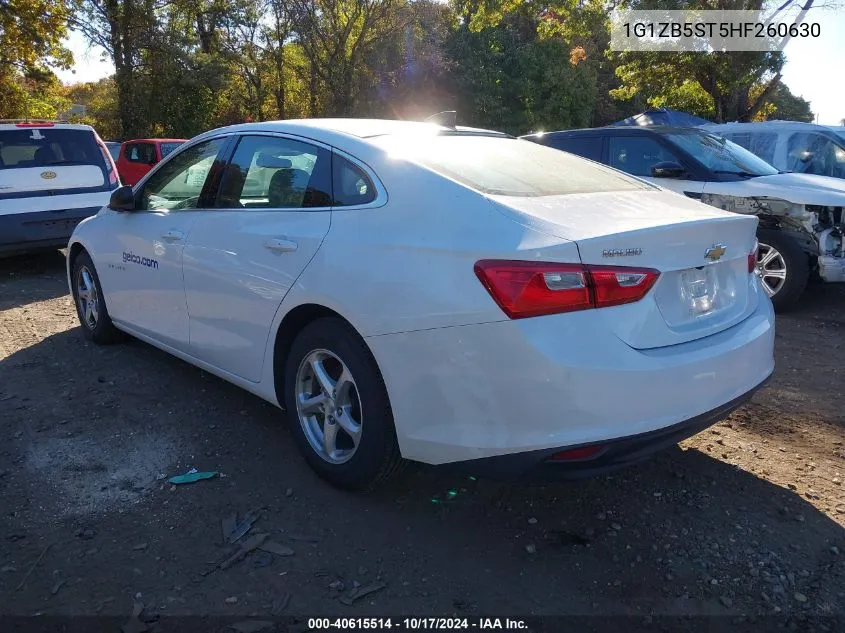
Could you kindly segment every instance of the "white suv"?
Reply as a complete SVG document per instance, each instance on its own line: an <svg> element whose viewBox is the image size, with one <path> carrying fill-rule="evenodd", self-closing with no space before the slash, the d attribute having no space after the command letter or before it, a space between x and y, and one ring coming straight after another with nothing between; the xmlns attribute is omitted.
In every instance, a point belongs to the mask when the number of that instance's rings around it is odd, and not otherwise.
<svg viewBox="0 0 845 633"><path fill-rule="evenodd" d="M830 127L794 121L769 121L754 123L731 123L706 125L701 128L719 135L747 149L779 170L787 172L845 178L845 139Z"/></svg>
<svg viewBox="0 0 845 633"><path fill-rule="evenodd" d="M27 252L65 247L76 225L83 219L97 213L109 200L112 191L119 186L116 167L102 140L91 126L39 121L0 121L0 257Z"/></svg>

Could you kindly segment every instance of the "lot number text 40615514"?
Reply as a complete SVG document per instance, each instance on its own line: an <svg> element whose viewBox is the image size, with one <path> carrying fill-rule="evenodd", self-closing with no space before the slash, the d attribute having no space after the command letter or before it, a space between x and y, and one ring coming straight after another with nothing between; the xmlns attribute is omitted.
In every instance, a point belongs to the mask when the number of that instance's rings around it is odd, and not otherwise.
<svg viewBox="0 0 845 633"><path fill-rule="evenodd" d="M370 618L309 618L307 623L309 631L372 630L381 629L403 631L432 630L518 630L527 629L527 625L522 619L500 618L470 618L423 617L389 618Z"/></svg>

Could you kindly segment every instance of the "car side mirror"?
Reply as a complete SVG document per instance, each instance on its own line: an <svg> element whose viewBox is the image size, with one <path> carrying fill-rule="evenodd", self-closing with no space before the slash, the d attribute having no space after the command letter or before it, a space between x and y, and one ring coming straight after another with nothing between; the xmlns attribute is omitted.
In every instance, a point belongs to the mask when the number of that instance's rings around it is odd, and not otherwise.
<svg viewBox="0 0 845 633"><path fill-rule="evenodd" d="M660 162L651 167L651 173L653 177L660 178L681 178L687 174L687 171L678 163L670 161Z"/></svg>
<svg viewBox="0 0 845 633"><path fill-rule="evenodd" d="M108 206L112 210L124 212L124 211L129 212L135 211L136 205L133 190L131 186L122 186L112 192Z"/></svg>

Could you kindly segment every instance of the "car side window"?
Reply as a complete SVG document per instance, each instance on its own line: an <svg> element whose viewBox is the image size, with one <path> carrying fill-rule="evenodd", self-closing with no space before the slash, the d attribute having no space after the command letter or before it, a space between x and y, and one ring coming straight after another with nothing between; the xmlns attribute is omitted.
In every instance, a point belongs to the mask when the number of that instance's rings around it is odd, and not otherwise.
<svg viewBox="0 0 845 633"><path fill-rule="evenodd" d="M787 170L794 172L839 177L845 176L845 152L830 139L821 134L800 132L791 135L788 140L787 151Z"/></svg>
<svg viewBox="0 0 845 633"><path fill-rule="evenodd" d="M136 143L134 144L127 145L125 152L126 158L131 162L143 164L151 164L155 162L155 150L153 144L143 143Z"/></svg>
<svg viewBox="0 0 845 633"><path fill-rule="evenodd" d="M755 133L748 135L740 135L749 137L749 144L737 143L770 164L773 164L775 157L775 151L777 143L777 134L773 133Z"/></svg>
<svg viewBox="0 0 845 633"><path fill-rule="evenodd" d="M208 141L189 147L175 156L153 173L143 187L139 201L138 210L164 211L172 211L199 208L200 196L209 173L219 153L225 145L227 139L223 138Z"/></svg>
<svg viewBox="0 0 845 633"><path fill-rule="evenodd" d="M651 176L651 167L660 162L680 162L677 156L654 139L646 136L614 136L609 138L610 162L611 166L631 174L639 176Z"/></svg>
<svg viewBox="0 0 845 633"><path fill-rule="evenodd" d="M334 206L351 206L367 204L373 202L377 195L374 185L364 170L338 154L333 155L333 192Z"/></svg>
<svg viewBox="0 0 845 633"><path fill-rule="evenodd" d="M747 133L729 133L721 135L725 138L750 151L751 151L751 135Z"/></svg>
<svg viewBox="0 0 845 633"><path fill-rule="evenodd" d="M230 162L225 169L215 204L215 208L240 209L301 209L331 206L330 166L331 155L328 150L300 141L274 136L247 135L241 138Z"/></svg>
<svg viewBox="0 0 845 633"><path fill-rule="evenodd" d="M553 138L548 142L551 147L581 156L597 162L601 162L602 156L602 138L593 136L572 136L574 137Z"/></svg>

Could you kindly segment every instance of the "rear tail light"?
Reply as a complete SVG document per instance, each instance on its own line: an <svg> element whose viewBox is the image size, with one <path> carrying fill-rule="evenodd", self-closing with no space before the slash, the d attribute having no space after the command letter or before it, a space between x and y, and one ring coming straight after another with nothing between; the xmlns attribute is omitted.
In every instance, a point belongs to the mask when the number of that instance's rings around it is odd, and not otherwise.
<svg viewBox="0 0 845 633"><path fill-rule="evenodd" d="M752 250L748 255L748 274L754 273L756 268L757 262L759 243L755 241L755 244Z"/></svg>
<svg viewBox="0 0 845 633"><path fill-rule="evenodd" d="M97 139L97 143L103 156L108 171L109 185L115 185L119 184L119 179L115 163L108 149L101 140Z"/></svg>
<svg viewBox="0 0 845 633"><path fill-rule="evenodd" d="M659 272L653 269L501 260L481 260L475 264L474 270L479 279L499 306L509 318L514 319L606 307L635 302L643 298L651 288L659 276Z"/></svg>
<svg viewBox="0 0 845 633"><path fill-rule="evenodd" d="M566 450L553 454L550 459L554 461L576 461L585 460L594 457L603 451L605 447L601 445L592 445L594 446L589 446Z"/></svg>
<svg viewBox="0 0 845 633"><path fill-rule="evenodd" d="M31 122L17 123L15 127L22 128L32 128L49 127L53 127L55 123L49 122L44 121L42 122Z"/></svg>

